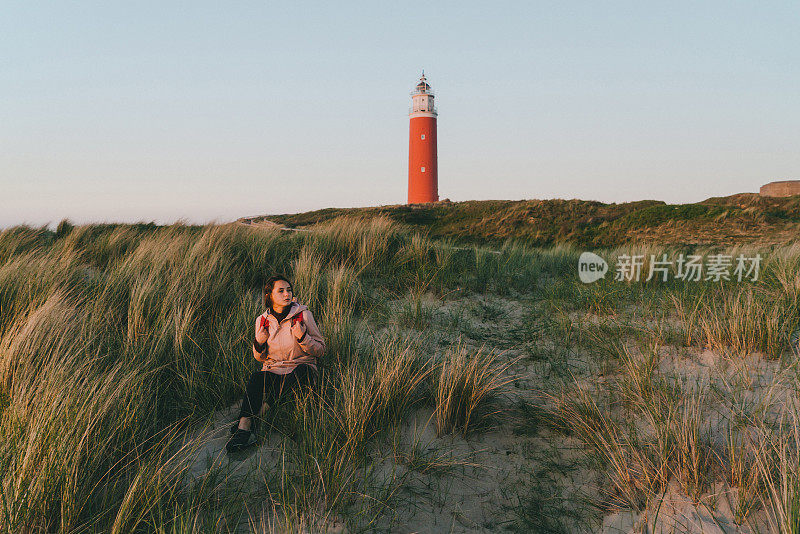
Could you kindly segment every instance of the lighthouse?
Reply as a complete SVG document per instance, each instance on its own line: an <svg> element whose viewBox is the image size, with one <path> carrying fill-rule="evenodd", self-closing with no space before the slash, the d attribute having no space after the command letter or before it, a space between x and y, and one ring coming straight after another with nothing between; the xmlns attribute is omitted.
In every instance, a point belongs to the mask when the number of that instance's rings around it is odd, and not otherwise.
<svg viewBox="0 0 800 534"><path fill-rule="evenodd" d="M434 96L423 72L419 82L412 93L412 105L409 111L410 124L408 182L408 204L438 202L437 124L437 112L434 106Z"/></svg>

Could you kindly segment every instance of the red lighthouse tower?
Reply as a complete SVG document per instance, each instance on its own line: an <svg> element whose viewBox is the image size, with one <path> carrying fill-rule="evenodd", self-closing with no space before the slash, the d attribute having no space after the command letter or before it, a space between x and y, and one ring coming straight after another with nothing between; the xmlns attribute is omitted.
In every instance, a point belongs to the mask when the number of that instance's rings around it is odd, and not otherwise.
<svg viewBox="0 0 800 534"><path fill-rule="evenodd" d="M434 95L426 79L423 71L421 78L412 94L412 106L409 112L410 122L408 185L408 204L438 202L437 124L437 112L434 106Z"/></svg>

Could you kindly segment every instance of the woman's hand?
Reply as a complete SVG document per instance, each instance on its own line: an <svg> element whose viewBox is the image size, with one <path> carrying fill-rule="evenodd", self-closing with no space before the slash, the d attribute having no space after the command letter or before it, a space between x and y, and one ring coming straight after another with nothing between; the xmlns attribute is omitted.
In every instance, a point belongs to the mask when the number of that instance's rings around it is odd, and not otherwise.
<svg viewBox="0 0 800 534"><path fill-rule="evenodd" d="M260 321L255 336L256 340L260 345L266 342L268 338L268 323L265 321Z"/></svg>
<svg viewBox="0 0 800 534"><path fill-rule="evenodd" d="M305 334L306 330L306 326L302 320L292 325L291 330L292 334L294 335L295 339L300 340Z"/></svg>

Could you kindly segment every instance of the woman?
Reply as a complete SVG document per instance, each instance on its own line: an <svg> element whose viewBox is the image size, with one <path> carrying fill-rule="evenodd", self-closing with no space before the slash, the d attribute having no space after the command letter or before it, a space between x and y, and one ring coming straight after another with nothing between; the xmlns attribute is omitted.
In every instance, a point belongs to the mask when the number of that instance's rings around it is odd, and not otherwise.
<svg viewBox="0 0 800 534"><path fill-rule="evenodd" d="M287 279L281 276L272 276L265 284L264 306L267 310L256 319L253 352L254 358L263 363L261 371L256 371L251 375L241 407L238 422L231 430L235 432L228 442L226 448L230 452L236 452L253 444L256 440L252 430L253 418L262 411L262 404L273 406L279 397L302 385L311 385L317 372L316 360L325 352L325 342L311 313L306 306L296 302L291 285Z"/></svg>

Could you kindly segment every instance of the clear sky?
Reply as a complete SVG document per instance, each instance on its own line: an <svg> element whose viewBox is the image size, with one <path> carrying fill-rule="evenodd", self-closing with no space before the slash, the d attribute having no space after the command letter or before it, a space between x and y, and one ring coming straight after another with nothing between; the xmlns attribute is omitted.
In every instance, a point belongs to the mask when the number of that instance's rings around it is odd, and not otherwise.
<svg viewBox="0 0 800 534"><path fill-rule="evenodd" d="M772 180L800 178L800 2L721 2L313 2L161 2L3 2L0 18L0 227L23 223L114 221L229 221L247 215L289 213L314 209L404 203L407 195L408 96L423 68L437 96L439 139L439 195L454 201L476 199L576 198L618 202L649 198L680 203L757 189Z"/></svg>

